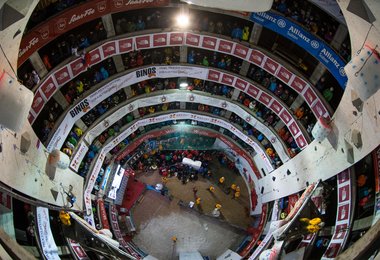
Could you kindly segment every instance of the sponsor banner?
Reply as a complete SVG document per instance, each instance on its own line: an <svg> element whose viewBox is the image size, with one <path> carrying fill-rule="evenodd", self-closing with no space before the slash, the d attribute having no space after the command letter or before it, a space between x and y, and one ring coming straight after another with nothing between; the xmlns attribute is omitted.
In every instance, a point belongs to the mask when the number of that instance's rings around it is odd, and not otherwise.
<svg viewBox="0 0 380 260"><path fill-rule="evenodd" d="M54 94L57 89L57 88L54 83L52 76L50 76L40 85L40 89L48 101L53 94ZM67 68L65 66L63 69L67 70Z"/></svg>
<svg viewBox="0 0 380 260"><path fill-rule="evenodd" d="M106 43L102 45L101 44L101 48L103 53L103 57L106 58L110 57L116 54L117 53L116 46L116 41L111 41Z"/></svg>
<svg viewBox="0 0 380 260"><path fill-rule="evenodd" d="M259 66L260 67L262 67L262 64L264 60L265 54L264 54L261 52L257 50L253 50L252 49L251 54L249 58L249 61Z"/></svg>
<svg viewBox="0 0 380 260"><path fill-rule="evenodd" d="M218 51L221 52L231 54L232 50L233 50L234 42L223 40L219 40L219 42Z"/></svg>
<svg viewBox="0 0 380 260"><path fill-rule="evenodd" d="M197 44L200 48L217 50L221 52L228 53L256 64L268 72L282 80L286 84L305 97L307 102L311 106L316 98L319 102L317 108L323 110L323 114L328 114L327 110L311 88L309 84L280 65L275 61L259 51L251 49L231 41L224 40L213 37L200 35L192 33L175 32L169 33L161 33L138 36L134 38L119 39L107 42L96 49L90 51L92 65L116 54L123 53L134 50L134 44L138 49L142 49L166 46L173 46L185 44L187 40ZM63 85L80 73L84 72L86 69L82 59L78 58L65 67L54 73L54 77L59 85ZM244 80L239 79L231 82L235 76L212 70L210 70L207 79L213 81L220 82L220 76L223 75L222 83L244 90L247 84ZM321 116L316 109L312 109L317 118ZM50 93L46 93L47 101L51 96L55 90ZM156 76L156 72L151 72L147 75L151 77ZM310 89L306 96L304 96L304 92L307 87ZM182 75L185 76L201 76L200 75ZM144 74L143 70L139 75ZM41 87L45 82L43 80ZM51 84L47 86L53 87ZM240 84L242 82L245 84Z"/></svg>
<svg viewBox="0 0 380 260"><path fill-rule="evenodd" d="M167 46L168 44L167 38L168 34L164 33L160 34L154 34L153 37L153 47L158 47Z"/></svg>
<svg viewBox="0 0 380 260"><path fill-rule="evenodd" d="M90 57L90 61L88 65L92 66L93 65L98 63L102 61L101 53L100 48L99 46L98 48L94 49L89 52Z"/></svg>
<svg viewBox="0 0 380 260"><path fill-rule="evenodd" d="M88 147L84 142L81 142L79 148L78 148L76 153L72 159L70 164L70 168L76 172L77 172L81 163L89 148Z"/></svg>
<svg viewBox="0 0 380 260"><path fill-rule="evenodd" d="M78 75L86 70L85 64L84 63L82 59L79 58L69 63L72 74L72 78L74 78Z"/></svg>
<svg viewBox="0 0 380 260"><path fill-rule="evenodd" d="M125 39L121 39L117 40L117 44L119 48L119 49L118 53L121 54L129 52L134 50L133 47L133 38L127 38Z"/></svg>
<svg viewBox="0 0 380 260"><path fill-rule="evenodd" d="M46 259L59 260L60 258L58 254L58 249L54 240L51 230L49 218L49 212L48 208L40 207L36 207L36 217L38 232L38 238L40 242L41 249Z"/></svg>
<svg viewBox="0 0 380 260"><path fill-rule="evenodd" d="M246 59L248 54L249 48L243 45L235 43L235 48L233 52L234 55L239 57L243 59Z"/></svg>
<svg viewBox="0 0 380 260"><path fill-rule="evenodd" d="M101 222L102 228L110 230L110 226L109 224L103 199L98 199L97 203L98 215L100 216L98 216Z"/></svg>
<svg viewBox="0 0 380 260"><path fill-rule="evenodd" d="M66 138L76 121L101 102L124 87L130 85L152 78L158 78L187 77L197 78L201 79L212 78L212 81L219 81L223 79L226 82L232 79L233 76L213 70L210 70L199 67L181 66L153 66L136 70L118 78L106 84L72 107L66 115L60 125L55 132L47 147L48 151L61 148ZM131 104L133 109L131 111L140 107L156 104L162 104L162 97L156 97L158 96L147 99L139 99L138 103ZM245 81L238 78L234 80L234 86L242 90L246 90L249 84ZM283 111L280 116L284 121L287 126L292 117L288 111L284 110ZM271 97L267 94L262 93L262 98L261 102L268 105ZM193 94L192 98L197 97L202 98L198 101L206 102L212 99ZM177 95L178 100L172 100L175 101L188 101L183 99L184 95ZM103 122L105 128L112 124L112 122ZM169 95L165 97L165 102L170 102ZM239 114L242 110L247 115L243 118L250 116L244 110L240 109ZM204 104L216 105L214 103L206 103ZM253 89L254 88L251 84L249 88ZM190 98L187 94L186 98ZM219 106L225 108L227 107ZM278 149L279 151L283 149Z"/></svg>
<svg viewBox="0 0 380 260"><path fill-rule="evenodd" d="M309 87L308 87L305 92L303 96L304 96L304 98L309 105L311 108L311 106L317 98L317 96L313 89Z"/></svg>
<svg viewBox="0 0 380 260"><path fill-rule="evenodd" d="M179 32L171 32L173 33L169 33L169 44L172 46L179 45L183 45L185 37L185 33Z"/></svg>
<svg viewBox="0 0 380 260"><path fill-rule="evenodd" d="M27 33L23 38L20 45L18 65L21 65L36 51L51 41L63 34L83 24L111 13L118 12L122 12L130 10L149 7L149 8L168 5L171 1L167 0L148 0L144 1L128 0L95 0L90 2L86 2L73 8L69 8L48 20L43 24L34 28Z"/></svg>
<svg viewBox="0 0 380 260"><path fill-rule="evenodd" d="M42 96L40 90L35 93L33 102L31 108L31 109L34 113L34 114L38 115L39 113L42 109L45 103L45 101Z"/></svg>
<svg viewBox="0 0 380 260"><path fill-rule="evenodd" d="M191 33L186 33L186 37L185 41L186 45L192 46L196 46L195 47L199 46L200 42L200 37L201 39L200 35L195 34Z"/></svg>
<svg viewBox="0 0 380 260"><path fill-rule="evenodd" d="M145 35L143 36L139 36L135 37L135 41L136 47L137 50L141 49L145 49L150 48L151 44L151 39L150 35Z"/></svg>
<svg viewBox="0 0 380 260"><path fill-rule="evenodd" d="M216 48L217 42L217 38L208 36L203 36L201 47L206 49L215 50Z"/></svg>
<svg viewBox="0 0 380 260"><path fill-rule="evenodd" d="M75 241L71 239L67 238L68 243L74 253L76 257L76 259L83 260L88 260L90 259L87 255L83 248L82 248L80 244Z"/></svg>
<svg viewBox="0 0 380 260"><path fill-rule="evenodd" d="M276 76L285 83L289 85L289 83L294 74L287 69L283 66L280 66L280 68L277 73Z"/></svg>
<svg viewBox="0 0 380 260"><path fill-rule="evenodd" d="M379 146L372 152L372 156L374 168L375 180L375 199L374 214L372 222L372 227L380 218L380 146Z"/></svg>
<svg viewBox="0 0 380 260"><path fill-rule="evenodd" d="M130 247L128 243L124 240L119 227L118 220L118 216L117 211L115 205L113 205L113 204L109 206L109 215L113 232L116 238L122 247L128 251L132 256L136 257L136 259L140 259L140 255L134 251L132 247Z"/></svg>
<svg viewBox="0 0 380 260"><path fill-rule="evenodd" d="M329 70L339 83L343 90L344 89L347 81L347 77L344 71L345 61L342 60L339 55L322 40L307 31L301 26L294 23L281 15L271 12L260 12L256 13L252 13L250 17L251 20L287 38L297 44L308 52L321 62Z"/></svg>
<svg viewBox="0 0 380 260"><path fill-rule="evenodd" d="M88 223L94 226L96 225L93 221L92 202L91 201L91 193L95 184L97 178L102 166L103 162L105 158L105 154L102 149L99 153L99 154L96 158L95 164L91 172L90 176L88 180L84 194L84 200L87 216L85 216L87 219L92 220L92 223Z"/></svg>
<svg viewBox="0 0 380 260"><path fill-rule="evenodd" d="M279 66L279 63L278 63L270 58L268 56L264 64L264 69L268 71L272 74L275 74Z"/></svg>
<svg viewBox="0 0 380 260"><path fill-rule="evenodd" d="M59 86L61 86L65 84L66 83L71 80L70 73L69 75L69 70L68 66L64 66L64 67L60 69L53 74L55 79Z"/></svg>
<svg viewBox="0 0 380 260"><path fill-rule="evenodd" d="M324 254L321 259L332 259L336 257L341 251L344 247L347 239L349 235L349 228L351 224L352 219L351 190L351 186L350 169L348 169L338 174L337 183L337 194L338 199L337 208L336 223L334 233L330 242Z"/></svg>
<svg viewBox="0 0 380 260"><path fill-rule="evenodd" d="M104 146L103 150L105 154L112 150L114 147L138 129L139 127L162 122L166 121L170 121L176 119L178 120L189 119L202 122L209 123L220 126L230 131L239 138L250 146L259 154L264 161L268 171L273 171L273 167L270 160L267 156L265 152L261 148L261 147L254 142L242 132L226 121L207 116L188 113L172 113L151 118L143 119L135 123L113 139L111 142Z"/></svg>

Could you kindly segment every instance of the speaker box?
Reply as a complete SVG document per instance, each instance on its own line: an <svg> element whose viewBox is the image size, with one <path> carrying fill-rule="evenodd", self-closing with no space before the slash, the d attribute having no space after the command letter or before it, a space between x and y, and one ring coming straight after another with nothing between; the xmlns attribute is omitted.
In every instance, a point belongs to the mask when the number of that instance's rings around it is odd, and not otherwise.
<svg viewBox="0 0 380 260"><path fill-rule="evenodd" d="M22 85L15 79L9 75L5 70L0 73L0 124L5 127L16 132L20 131L23 127L27 119L29 111L33 101L33 93L28 89Z"/></svg>

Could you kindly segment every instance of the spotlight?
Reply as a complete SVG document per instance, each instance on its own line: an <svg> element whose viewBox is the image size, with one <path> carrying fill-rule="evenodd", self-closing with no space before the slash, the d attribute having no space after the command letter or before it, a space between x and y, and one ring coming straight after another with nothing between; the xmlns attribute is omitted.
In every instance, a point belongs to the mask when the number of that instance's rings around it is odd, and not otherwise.
<svg viewBox="0 0 380 260"><path fill-rule="evenodd" d="M181 90L182 89L187 89L188 85L188 83L186 82L182 82L179 84Z"/></svg>
<svg viewBox="0 0 380 260"><path fill-rule="evenodd" d="M188 27L190 23L190 19L188 15L184 14L179 14L176 18L176 23L178 27L182 28L186 28Z"/></svg>

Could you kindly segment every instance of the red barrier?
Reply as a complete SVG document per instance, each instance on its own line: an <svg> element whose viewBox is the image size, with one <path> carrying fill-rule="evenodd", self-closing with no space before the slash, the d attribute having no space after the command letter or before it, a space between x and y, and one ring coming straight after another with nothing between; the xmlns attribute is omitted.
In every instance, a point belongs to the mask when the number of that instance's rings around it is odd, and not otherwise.
<svg viewBox="0 0 380 260"><path fill-rule="evenodd" d="M34 28L25 35L21 41L19 53L18 66L22 65L32 54L45 45L59 36L83 24L108 14L143 8L148 8L168 5L171 2L168 0L94 0L82 4L69 9L48 20L48 21Z"/></svg>

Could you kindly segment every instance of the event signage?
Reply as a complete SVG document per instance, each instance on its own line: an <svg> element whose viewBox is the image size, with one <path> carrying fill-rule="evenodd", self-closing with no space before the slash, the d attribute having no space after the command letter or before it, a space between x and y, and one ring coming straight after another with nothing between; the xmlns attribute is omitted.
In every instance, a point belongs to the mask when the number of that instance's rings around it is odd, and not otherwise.
<svg viewBox="0 0 380 260"><path fill-rule="evenodd" d="M324 41L305 30L303 27L292 22L284 16L271 12L260 12L256 13L251 13L250 19L255 22L289 39L304 49L325 65L328 70L329 70L339 83L344 90L347 82L347 77L344 70L346 64L334 50L327 45Z"/></svg>
<svg viewBox="0 0 380 260"><path fill-rule="evenodd" d="M63 34L81 25L98 18L116 12L122 12L130 10L149 7L150 8L161 6L165 6L169 4L170 0L146 0L142 1L138 0L97 0L86 2L73 8L68 9L49 19L41 25L33 28L23 37L20 45L19 54L18 66L21 66L32 54L45 45Z"/></svg>
<svg viewBox="0 0 380 260"><path fill-rule="evenodd" d="M40 242L42 251L46 259L59 260L60 258L58 254L58 249L54 240L51 229L50 225L49 216L49 212L48 208L42 207L36 207L36 216L38 232L38 238Z"/></svg>
<svg viewBox="0 0 380 260"><path fill-rule="evenodd" d="M121 246L129 252L132 256L136 257L136 259L140 259L140 255L134 251L124 239L121 233L118 222L118 217L116 207L116 206L112 204L108 207L110 208L109 213L109 215L113 232L115 236L119 242Z"/></svg>
<svg viewBox="0 0 380 260"><path fill-rule="evenodd" d="M159 33L119 39L106 42L102 45L90 51L91 60L89 65L93 65L100 62L108 57L118 54L126 53L135 49L141 49L154 48L158 43L160 48L165 42L165 46L176 46L184 44L184 39L198 41L199 38L201 45L196 47L207 49L218 47L218 51L231 54L247 61L255 64L278 78L305 98L311 109L317 118L322 116L328 118L329 114L323 103L315 93L311 86L304 80L292 73L277 62L260 51L243 46L234 42L221 39L214 37L205 36L193 33L181 32L170 32L166 33ZM73 79L78 75L88 70L81 58L77 58L55 72L46 79L42 81L38 90L42 94L44 99L38 99L37 93L35 99L36 103L32 108L30 112L32 115L28 118L32 124L47 100L48 101L58 88ZM207 79L215 82L219 82L222 75L222 83L237 88L241 90L245 90L248 82L233 75L213 70L209 70ZM176 76L193 77L202 77L195 73L191 75L185 75L191 71L180 70L184 72ZM157 73L146 73L151 77L156 77ZM168 37L170 40L168 45L166 40Z"/></svg>
<svg viewBox="0 0 380 260"><path fill-rule="evenodd" d="M335 227L334 233L326 250L322 258L320 259L334 259L343 249L349 234L350 227L352 219L351 190L351 178L350 169L346 169L346 170L338 174L337 183L338 196L337 211Z"/></svg>
<svg viewBox="0 0 380 260"><path fill-rule="evenodd" d="M77 151L72 159L70 164L70 168L74 170L76 172L78 171L80 164L81 163L89 148L88 147L84 142L81 142L79 147L77 150Z"/></svg>
<svg viewBox="0 0 380 260"><path fill-rule="evenodd" d="M98 209L98 216L101 222L102 228L110 230L110 228L105 208L103 199L98 199L97 203Z"/></svg>
<svg viewBox="0 0 380 260"><path fill-rule="evenodd" d="M185 76L197 78L207 78L208 70L200 67L179 66L163 66L153 67L155 66L142 69L129 73L106 84L101 88L92 93L87 97L73 106L66 115L60 125L56 130L47 147L48 151L61 148L67 136L77 120L79 119L99 103L124 87L153 77L165 78L181 76ZM148 99L142 99L134 102L132 107L136 108L156 104L161 104L163 100L156 96ZM196 96L198 102L207 102L204 104L215 105L215 101L210 98L192 94ZM287 111L287 120L284 122L288 125L294 120ZM244 81L240 80L236 82L245 89L248 83ZM178 101L185 96L177 94L176 98L180 99L178 100L174 99L173 101ZM245 113L248 117L248 113L240 109L238 114ZM299 146L302 150L307 144L301 145L299 142ZM167 102L170 102L169 97L171 96L166 94ZM266 127L264 127L259 131L265 131ZM268 94L267 98L273 99ZM209 103L211 99L213 103ZM298 136L294 136L295 140ZM145 103L147 105L141 105Z"/></svg>

